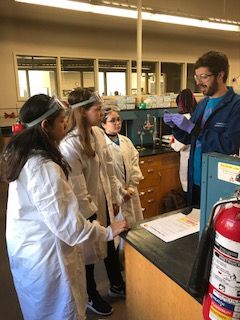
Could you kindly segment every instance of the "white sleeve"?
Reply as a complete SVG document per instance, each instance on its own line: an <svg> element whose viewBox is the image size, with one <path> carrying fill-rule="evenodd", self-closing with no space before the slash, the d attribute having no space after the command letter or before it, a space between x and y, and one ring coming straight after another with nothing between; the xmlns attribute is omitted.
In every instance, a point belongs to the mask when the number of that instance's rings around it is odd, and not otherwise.
<svg viewBox="0 0 240 320"><path fill-rule="evenodd" d="M174 137L174 141L171 145L171 147L172 147L174 151L178 152L182 150L187 146L179 141Z"/></svg>
<svg viewBox="0 0 240 320"><path fill-rule="evenodd" d="M100 240L107 241L110 232L101 226L95 221L91 223L84 218L79 210L78 203L73 191L60 167L51 161L42 163L40 170L39 167L32 171L29 177L27 188L33 204L36 207L44 222L51 231L55 235L64 242L71 246L81 243L90 238Z"/></svg>
<svg viewBox="0 0 240 320"><path fill-rule="evenodd" d="M129 187L136 187L143 178L143 176L139 166L139 154L138 152L130 140L129 139L129 144L131 151L130 150L131 158L131 170L129 180Z"/></svg>
<svg viewBox="0 0 240 320"><path fill-rule="evenodd" d="M106 166L109 179L111 187L112 198L112 202L115 203L120 203L119 185L120 183L116 176L114 168L112 156L110 154L109 150L106 150Z"/></svg>
<svg viewBox="0 0 240 320"><path fill-rule="evenodd" d="M83 168L81 160L74 148L78 148L80 146L71 146L68 142L64 142L60 145L60 149L64 157L67 161L72 169L70 173L70 178L72 182L73 190L77 198L79 207L83 214L85 218L88 218L98 211L98 207L94 202L90 194L89 194L86 182L85 177L83 173Z"/></svg>

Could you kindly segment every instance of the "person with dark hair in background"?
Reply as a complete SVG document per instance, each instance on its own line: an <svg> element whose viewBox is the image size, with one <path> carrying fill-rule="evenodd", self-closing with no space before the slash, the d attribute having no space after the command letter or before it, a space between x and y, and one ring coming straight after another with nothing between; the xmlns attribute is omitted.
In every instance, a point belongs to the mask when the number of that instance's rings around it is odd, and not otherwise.
<svg viewBox="0 0 240 320"><path fill-rule="evenodd" d="M202 157L202 153L213 152L217 152L229 155L238 153L240 145L240 96L234 92L231 87L227 87L226 83L229 71L229 64L227 56L223 53L215 51L209 51L201 56L196 62L194 67L195 73L195 80L205 98L199 102L190 120L186 119L184 115L167 113L164 114L164 122L173 128L174 137L181 142L185 144L191 144L188 172L188 203L199 207L200 202L201 169Z"/></svg>
<svg viewBox="0 0 240 320"><path fill-rule="evenodd" d="M113 237L126 229L126 222L115 222L108 228L102 227L95 221L91 223L84 218L79 208L77 200L68 179L70 167L61 154L57 145L66 133L65 109L60 101L43 94L30 97L20 110L20 120L27 127L23 131L13 136L8 144L4 149L0 161L0 177L9 183L6 232L7 247L11 271L24 319L29 320L45 319L84 320L87 301L84 258L80 244L89 239L101 242L112 241Z"/></svg>
<svg viewBox="0 0 240 320"><path fill-rule="evenodd" d="M187 180L188 162L190 149L190 145L186 145L177 140L174 136L173 136L171 140L171 146L176 152L180 152L180 163L179 174L182 187L182 188L186 196L187 190ZM176 99L176 102L178 109L179 114L183 114L189 120L192 114L195 109L197 102L191 90L189 89L185 89L180 92Z"/></svg>
<svg viewBox="0 0 240 320"><path fill-rule="evenodd" d="M69 121L69 131L67 135L60 144L60 148L62 153L70 165L72 170L70 174L74 191L79 203L79 207L85 218L91 221L97 219L102 225L107 226L114 220L119 208L120 198L118 190L117 179L114 171L113 162L107 147L103 130L97 126L101 122L103 101L97 93L87 88L77 88L70 93L68 100L71 110ZM84 249L86 264L87 291L89 297L88 308L100 315L110 315L113 311L112 306L101 297L97 289L94 277L94 264L100 260L104 260L110 284L109 294L120 297L125 297L125 284L121 275L119 258L113 241L109 242L107 246L99 242L93 241L87 241L84 245Z"/></svg>

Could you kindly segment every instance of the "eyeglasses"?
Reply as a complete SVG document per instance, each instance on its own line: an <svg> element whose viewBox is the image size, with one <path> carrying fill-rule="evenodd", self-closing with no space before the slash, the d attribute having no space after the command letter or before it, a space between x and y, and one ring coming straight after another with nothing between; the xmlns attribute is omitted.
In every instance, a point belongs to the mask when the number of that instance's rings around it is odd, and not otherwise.
<svg viewBox="0 0 240 320"><path fill-rule="evenodd" d="M207 81L209 77L215 75L213 74L206 74L205 73L198 75L194 75L194 78L196 82L199 81Z"/></svg>
<svg viewBox="0 0 240 320"><path fill-rule="evenodd" d="M110 120L105 121L108 122L109 122L114 124L118 122L121 123L122 121L120 117L116 117L118 118L113 118Z"/></svg>

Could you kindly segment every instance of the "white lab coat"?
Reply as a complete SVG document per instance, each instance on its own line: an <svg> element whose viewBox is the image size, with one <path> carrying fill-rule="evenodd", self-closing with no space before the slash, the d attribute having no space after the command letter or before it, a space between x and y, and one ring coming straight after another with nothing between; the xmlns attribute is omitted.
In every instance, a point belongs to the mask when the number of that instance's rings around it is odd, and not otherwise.
<svg viewBox="0 0 240 320"><path fill-rule="evenodd" d="M179 172L180 180L182 187L183 191L187 192L188 174L188 162L190 150L190 145L186 145L180 142L174 137L174 141L171 145L171 146L176 152L180 152L180 165ZM191 115L189 114L184 114L184 116L188 119L190 119Z"/></svg>
<svg viewBox="0 0 240 320"><path fill-rule="evenodd" d="M119 134L119 145L115 144L106 134L105 136L107 145L113 160L115 172L118 179L118 185L119 191L121 195L121 202L120 213L127 222L130 227L137 221L143 219L142 209L138 192L137 187L139 183L143 178L139 165L139 154L129 138L125 136ZM126 193L126 188L131 187L134 191L134 194L132 198L126 202L124 202L123 198Z"/></svg>
<svg viewBox="0 0 240 320"><path fill-rule="evenodd" d="M88 239L107 240L108 232L96 222L92 225L84 219L79 210L78 203L71 186L66 179L61 167L49 160L44 160L39 156L33 156L26 163L17 179L9 184L9 189L7 209L7 221L6 232L7 246L10 264L16 290L23 315L25 320L68 320L85 319L85 312L87 300L85 278L85 266L81 246L77 245Z"/></svg>
<svg viewBox="0 0 240 320"><path fill-rule="evenodd" d="M96 213L98 221L103 225L107 227L107 213L106 206L107 204L110 220L110 222L114 221L114 216L112 203L119 203L119 196L115 174L111 157L108 151L103 130L98 127L92 127L91 144L96 153L95 157L88 157L84 151L81 144L76 130L71 132L64 138L60 144L60 150L72 169L70 176L72 183L74 192L78 200L79 207L83 215L88 218ZM107 255L107 248L106 243L88 241L83 244L85 254L86 264L93 264L100 260L104 259Z"/></svg>

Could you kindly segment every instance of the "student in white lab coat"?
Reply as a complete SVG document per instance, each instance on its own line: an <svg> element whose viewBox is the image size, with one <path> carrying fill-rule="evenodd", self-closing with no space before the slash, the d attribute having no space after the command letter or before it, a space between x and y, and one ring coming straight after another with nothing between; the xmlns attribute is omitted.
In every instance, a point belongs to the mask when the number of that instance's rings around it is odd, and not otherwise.
<svg viewBox="0 0 240 320"><path fill-rule="evenodd" d="M14 136L4 150L0 162L0 176L9 183L6 236L10 266L21 309L25 320L35 320L39 319L50 320L84 320L85 316L87 298L86 291L84 258L80 244L89 239L96 241L107 241L124 230L126 226L124 222L120 225L113 224L107 229L96 222L91 223L84 218L80 212L77 200L68 179L70 168L67 162L63 158L57 145L66 133L65 115L60 101L43 94L32 96L20 109L20 119L26 125L26 129Z"/></svg>
<svg viewBox="0 0 240 320"><path fill-rule="evenodd" d="M114 107L106 107L102 112L104 113L101 124L105 132L106 143L114 161L115 172L119 182L118 184L121 197L121 203L118 218L127 220L129 226L130 226L137 221L143 219L142 209L139 196L138 189L137 189L139 182L143 177L139 165L139 154L138 152L129 138L118 133L121 131L122 122L118 110Z"/></svg>
<svg viewBox="0 0 240 320"><path fill-rule="evenodd" d="M180 152L180 165L179 174L182 187L183 191L187 194L188 168L188 162L190 149L190 145L185 145L177 140L174 136L171 140L171 146L176 152ZM180 92L176 99L176 103L178 108L178 112L183 115L188 119L190 119L191 115L194 110L197 103L197 102L191 90L189 89L185 89Z"/></svg>
<svg viewBox="0 0 240 320"><path fill-rule="evenodd" d="M114 213L113 206L118 210L119 196L115 174L111 157L106 144L103 130L95 126L100 123L102 112L102 101L100 97L90 89L77 88L70 93L68 100L70 106L72 110L69 120L69 125L70 129L68 134L63 140L60 145L61 152L72 168L70 175L72 182L74 191L78 201L79 207L85 218L92 220L97 219L106 227L114 218ZM100 315L108 315L112 313L113 309L100 295L97 289L94 277L94 264L100 260L104 260L110 284L109 295L125 296L125 290L124 282L121 273L119 259L113 241L104 246L99 242L88 241L84 246L86 261L87 292L89 297L88 308Z"/></svg>

